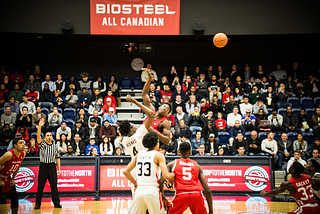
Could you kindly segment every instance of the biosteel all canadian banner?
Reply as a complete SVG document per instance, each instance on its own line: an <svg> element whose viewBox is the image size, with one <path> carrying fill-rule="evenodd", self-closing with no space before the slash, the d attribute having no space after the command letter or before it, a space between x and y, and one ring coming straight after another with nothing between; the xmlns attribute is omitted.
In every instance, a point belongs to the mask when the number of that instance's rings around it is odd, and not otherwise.
<svg viewBox="0 0 320 214"><path fill-rule="evenodd" d="M61 166L61 174L58 178L57 186L59 191L95 191L95 166ZM37 192L38 182L38 177L39 167L20 167L19 171L15 177L16 187L17 192ZM50 187L48 179L43 192L52 192Z"/></svg>
<svg viewBox="0 0 320 214"><path fill-rule="evenodd" d="M206 178L209 186L211 190L218 191L259 191L264 190L268 191L271 190L270 173L270 166L236 166L214 165L202 165L201 167ZM126 166L122 165L110 165L106 166L100 166L100 190L131 190L131 183L126 178L123 174L123 172ZM201 186L200 181L199 184Z"/></svg>
<svg viewBox="0 0 320 214"><path fill-rule="evenodd" d="M91 34L114 35L180 35L180 0L90 0L90 24Z"/></svg>

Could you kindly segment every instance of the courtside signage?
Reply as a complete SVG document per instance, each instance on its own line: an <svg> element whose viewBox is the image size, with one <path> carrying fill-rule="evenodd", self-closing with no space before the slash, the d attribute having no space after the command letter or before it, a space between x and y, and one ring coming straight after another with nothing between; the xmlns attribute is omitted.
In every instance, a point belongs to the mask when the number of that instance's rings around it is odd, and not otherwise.
<svg viewBox="0 0 320 214"><path fill-rule="evenodd" d="M180 0L90 0L90 24L91 34L110 35L180 35Z"/></svg>

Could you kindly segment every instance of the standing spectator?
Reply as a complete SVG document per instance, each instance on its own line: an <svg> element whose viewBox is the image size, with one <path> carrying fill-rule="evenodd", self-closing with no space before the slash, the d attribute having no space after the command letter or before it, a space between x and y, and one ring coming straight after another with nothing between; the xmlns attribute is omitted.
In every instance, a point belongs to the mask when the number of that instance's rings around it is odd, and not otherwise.
<svg viewBox="0 0 320 214"><path fill-rule="evenodd" d="M92 156L91 153L91 149L95 148L96 150L97 148L97 154L100 154L98 146L96 144L96 140L93 138L92 137L89 141L89 143L86 147L86 155L88 155Z"/></svg>
<svg viewBox="0 0 320 214"><path fill-rule="evenodd" d="M11 76L11 81L14 83L18 83L22 84L23 83L23 79L22 75L18 73L18 69L14 69L14 72Z"/></svg>
<svg viewBox="0 0 320 214"><path fill-rule="evenodd" d="M177 77L179 78L175 65L172 65L171 68L171 70L167 72L167 76L166 74L169 83L171 84L172 83L175 81L176 81L176 77Z"/></svg>
<svg viewBox="0 0 320 214"><path fill-rule="evenodd" d="M113 75L111 75L108 80L107 85L107 90L109 90L109 88L112 92L117 101L117 106L120 107L121 107L121 99L120 95L119 90L120 87L118 82L115 76Z"/></svg>
<svg viewBox="0 0 320 214"><path fill-rule="evenodd" d="M153 74L155 81L158 81L158 77L156 71L153 70L152 67L151 63L148 63L146 66L146 68L150 70L151 72L151 74ZM143 70L141 74L141 81L145 83L148 79L147 71L145 70Z"/></svg>
<svg viewBox="0 0 320 214"><path fill-rule="evenodd" d="M230 129L229 134L229 144L232 148L233 144L233 143L239 132L240 132L244 134L245 133L245 129L240 125L240 121L238 120L236 120L235 123L235 125Z"/></svg>
<svg viewBox="0 0 320 214"><path fill-rule="evenodd" d="M281 108L287 108L289 105L291 108L292 104L287 102L287 98L289 97L289 93L285 88L285 86L283 82L282 84L281 82L280 87L277 93L276 94L277 102L276 100L276 105L278 109Z"/></svg>
<svg viewBox="0 0 320 214"><path fill-rule="evenodd" d="M211 82L209 82L208 86L209 96L209 100L213 100L212 99L214 95L221 99L222 97L220 90L220 84L218 84L216 75L213 74L211 78Z"/></svg>
<svg viewBox="0 0 320 214"><path fill-rule="evenodd" d="M75 92L74 89L71 88L69 91L69 93L66 97L66 103L65 107L68 108L72 108L76 109L78 105L78 97L75 93L74 95Z"/></svg>
<svg viewBox="0 0 320 214"><path fill-rule="evenodd" d="M43 89L40 93L39 105L42 109L44 107L49 109L50 110L52 109L53 105L54 94L49 88L49 84L45 83L47 84L44 84L44 88Z"/></svg>
<svg viewBox="0 0 320 214"><path fill-rule="evenodd" d="M283 82L287 77L287 75L286 71L281 69L281 65L279 63L276 67L276 70L270 73L270 76L275 77L273 78L279 82Z"/></svg>
<svg viewBox="0 0 320 214"><path fill-rule="evenodd" d="M57 79L54 83L53 89L56 94L57 89L60 89L61 93L64 94L65 94L65 83L62 79L62 75L60 74L58 74L57 77Z"/></svg>
<svg viewBox="0 0 320 214"><path fill-rule="evenodd" d="M281 141L280 139L277 143L278 147L278 155L279 159L278 161L279 171L283 170L282 169L282 163L284 160L287 161L293 156L293 150L294 152L293 145L292 141L288 140L288 137L286 133L283 133L281 136Z"/></svg>
<svg viewBox="0 0 320 214"><path fill-rule="evenodd" d="M113 155L113 147L109 140L108 136L106 136L102 139L102 143L100 145L100 152L102 156L105 155Z"/></svg>
<svg viewBox="0 0 320 214"><path fill-rule="evenodd" d="M48 88L52 93L54 90L54 82L51 81L51 78L49 74L46 74L45 79L46 80L41 83L41 89L44 90L45 86L44 88L45 84L48 84L49 87Z"/></svg>
<svg viewBox="0 0 320 214"><path fill-rule="evenodd" d="M237 150L241 147L244 147L245 151L245 155L248 155L248 149L249 151L248 142L244 137L244 134L242 132L238 132L237 136L233 142L232 147L232 155L236 155L237 154Z"/></svg>
<svg viewBox="0 0 320 214"><path fill-rule="evenodd" d="M195 96L196 100L197 99L199 98L198 94L196 90L196 87L195 86L191 86L190 89L190 91L187 95L187 100L190 101L192 95Z"/></svg>
<svg viewBox="0 0 320 214"><path fill-rule="evenodd" d="M37 91L35 91L35 89L34 85L32 85L31 84L30 89L29 91L25 93L28 97L28 100L31 102L35 103L37 106L39 101L40 95L41 94Z"/></svg>
<svg viewBox="0 0 320 214"><path fill-rule="evenodd" d="M272 112L272 114L268 116L268 124L270 124L271 130L273 132L281 132L281 133L285 131L285 128L283 126L283 116L279 114L278 113L276 109L273 109Z"/></svg>
<svg viewBox="0 0 320 214"><path fill-rule="evenodd" d="M66 153L63 155L61 156L67 157L78 156L75 154L74 153L72 145L68 145L67 148L67 153Z"/></svg>
<svg viewBox="0 0 320 214"><path fill-rule="evenodd" d="M177 139L179 138L183 135L187 137L187 138L191 138L190 137L192 133L189 128L186 124L184 119L180 119L178 124L175 129L175 135Z"/></svg>
<svg viewBox="0 0 320 214"><path fill-rule="evenodd" d="M55 106L56 104L59 108L64 109L65 105L65 96L63 95L61 90L60 89L61 88L56 89L55 92L53 102Z"/></svg>
<svg viewBox="0 0 320 214"><path fill-rule="evenodd" d="M15 97L11 95L9 95L8 98L8 102L4 103L4 107L6 108L6 106L10 106L11 108L11 112L17 115L20 113L19 104L15 101Z"/></svg>
<svg viewBox="0 0 320 214"><path fill-rule="evenodd" d="M69 144L69 140L67 139L67 135L63 133L63 134L60 135L60 139L58 140L57 141L58 148L61 155L63 155L67 153L67 147Z"/></svg>
<svg viewBox="0 0 320 214"><path fill-rule="evenodd" d="M311 127L312 125L310 118L306 115L306 113L305 109L301 109L300 112L300 114L298 116L299 123L298 128L300 128L301 132L306 132L304 131L311 132L312 134L313 130Z"/></svg>
<svg viewBox="0 0 320 214"><path fill-rule="evenodd" d="M273 132L269 131L268 133L267 131L267 138L262 141L261 146L261 150L267 155L268 155L272 156L275 160L275 163L278 159L278 154L277 156L278 148L277 143L274 139L274 136Z"/></svg>
<svg viewBox="0 0 320 214"><path fill-rule="evenodd" d="M8 123L4 124L0 130L0 146L8 146L10 142L14 137L14 130L13 132L10 128L10 124L6 124Z"/></svg>
<svg viewBox="0 0 320 214"><path fill-rule="evenodd" d="M182 110L185 114L186 112L186 104L185 102L181 100L181 96L179 94L175 97L175 101L173 103L173 112L171 113L176 114L177 112L177 108L180 107L181 107L181 112Z"/></svg>
<svg viewBox="0 0 320 214"><path fill-rule="evenodd" d="M255 118L254 114L251 114L251 110L249 109L247 109L245 115L242 115L241 119L241 123L245 130L247 131L251 131L256 129L255 124ZM247 149L246 151L248 151Z"/></svg>
<svg viewBox="0 0 320 214"><path fill-rule="evenodd" d="M204 144L200 144L197 150L198 150L198 153L194 156L208 156L207 152L206 154L205 151L205 145Z"/></svg>
<svg viewBox="0 0 320 214"><path fill-rule="evenodd" d="M114 108L110 107L109 110L108 114L105 115L104 120L103 122L107 121L105 120L109 121L110 124L116 128L118 126L117 121L117 116L114 112Z"/></svg>
<svg viewBox="0 0 320 214"><path fill-rule="evenodd" d="M99 134L99 138L101 139L105 137L106 136L108 136L109 140L109 141L113 143L115 138L116 138L116 132L114 127L110 125L109 121L107 119L104 123L104 126L100 128Z"/></svg>
<svg viewBox="0 0 320 214"><path fill-rule="evenodd" d="M232 113L229 113L227 117L227 130L230 130L233 126L234 128L235 122L236 121L241 121L241 116L242 115L238 114L239 110L238 107L235 106L233 109Z"/></svg>
<svg viewBox="0 0 320 214"><path fill-rule="evenodd" d="M52 132L52 131L56 132L56 131L60 125L62 121L63 117L62 116L58 111L58 107L56 106L54 106L52 110L52 114L51 112L48 116L48 126L46 128L46 132Z"/></svg>
<svg viewBox="0 0 320 214"><path fill-rule="evenodd" d="M71 130L67 125L66 121L62 121L59 128L57 129L56 134L56 139L59 140L60 140L60 136L61 134L65 134L67 136L67 140L71 140Z"/></svg>
<svg viewBox="0 0 320 214"><path fill-rule="evenodd" d="M248 96L244 96L243 101L245 101L238 106L240 106L240 110L241 114L242 115L246 114L246 110L249 109L251 113L252 109L252 106L253 108L252 104L249 103L249 98Z"/></svg>
<svg viewBox="0 0 320 214"><path fill-rule="evenodd" d="M32 120L32 114L28 114L28 109L26 106L22 108L22 114L18 116L17 125L17 127L26 127L29 131L31 130Z"/></svg>
<svg viewBox="0 0 320 214"><path fill-rule="evenodd" d="M263 110L264 114L266 114L267 116L268 112L266 105L263 102L262 96L261 98L260 95L257 99L256 103L254 104L252 108L253 110L253 114L258 114L258 112L261 108Z"/></svg>
<svg viewBox="0 0 320 214"><path fill-rule="evenodd" d="M251 134L251 136L247 138L248 142L248 152L250 156L257 155L264 155L264 154L261 150L261 144L262 140L258 137L258 133L256 131L252 131Z"/></svg>
<svg viewBox="0 0 320 214"><path fill-rule="evenodd" d="M85 155L86 150L86 146L85 144L81 139L79 135L80 134L75 134L74 139L75 140L71 141L71 144L69 144L73 147L73 151L75 151L75 155L79 156L81 155Z"/></svg>
<svg viewBox="0 0 320 214"><path fill-rule="evenodd" d="M83 127L82 122L81 120L76 120L76 123L74 127L72 128L71 133L71 138L74 139L75 135L78 134L79 134L80 138L85 142L86 142L87 136L87 131L85 127Z"/></svg>
<svg viewBox="0 0 320 214"><path fill-rule="evenodd" d="M292 113L292 107L288 105L286 114L283 115L283 127L285 128L285 132L300 132L300 129L298 128L299 124L299 120L297 115Z"/></svg>
<svg viewBox="0 0 320 214"><path fill-rule="evenodd" d="M289 170L291 166L294 163L292 162L296 162L296 161L303 165L303 166L307 164L307 162L301 158L301 154L299 150L295 150L294 153L294 157L291 157L289 161L288 160L287 169L287 173L290 173Z"/></svg>
<svg viewBox="0 0 320 214"><path fill-rule="evenodd" d="M20 108L20 112L22 115L22 111L23 107L27 107L28 111L28 115L29 114L33 115L36 111L36 109L34 103L28 101L28 99L27 95L22 95L23 102L22 103L21 102L19 106Z"/></svg>
<svg viewBox="0 0 320 214"><path fill-rule="evenodd" d="M21 90L20 89L19 84L14 84L14 90L10 92L10 95L15 97L16 102L19 104L23 102L22 97L24 94L25 93Z"/></svg>
<svg viewBox="0 0 320 214"><path fill-rule="evenodd" d="M308 150L307 152L308 146L307 141L304 140L303 137L302 133L298 133L297 138L298 139L293 142L293 149L294 151L299 150L301 155L301 158L306 161L307 160L309 156L308 155Z"/></svg>
<svg viewBox="0 0 320 214"><path fill-rule="evenodd" d="M196 138L192 139L191 142L192 152L194 156L198 151L199 153L199 149L198 149L200 145L201 144L205 145L205 141L204 140L201 136L201 131L197 131L196 134Z"/></svg>
<svg viewBox="0 0 320 214"><path fill-rule="evenodd" d="M29 142L27 144L29 148L28 147L29 153L28 152L29 156L38 156L39 154L39 145L36 141L34 137L31 137Z"/></svg>
<svg viewBox="0 0 320 214"><path fill-rule="evenodd" d="M181 72L179 74L179 78L181 82L185 82L188 75L190 76L190 72L189 71L188 66L183 66L183 68Z"/></svg>
<svg viewBox="0 0 320 214"><path fill-rule="evenodd" d="M16 125L17 115L11 112L11 108L8 104L6 107L5 105L5 113L1 115L1 125L3 128L4 124L9 124L10 128L14 133L16 129Z"/></svg>
<svg viewBox="0 0 320 214"><path fill-rule="evenodd" d="M219 117L215 120L215 124L216 128L220 131L218 132L225 132L227 131L226 127L226 123L225 119L222 118L222 113L219 112L217 115Z"/></svg>
<svg viewBox="0 0 320 214"><path fill-rule="evenodd" d="M41 91L41 86L39 82L35 80L34 75L30 75L29 77L29 81L25 83L24 88L23 86L23 91L28 92L29 92L30 86L33 85L34 85L35 89L35 91Z"/></svg>
<svg viewBox="0 0 320 214"><path fill-rule="evenodd" d="M200 105L198 102L197 100L196 102L196 98L193 94L192 96L191 94L190 99L186 104L186 110L189 115L189 116L193 114L195 111L195 107L198 107L199 109Z"/></svg>
<svg viewBox="0 0 320 214"><path fill-rule="evenodd" d="M202 127L204 123L204 119L202 115L200 115L199 108L197 105L194 109L194 113L191 115L190 115L189 119L188 124L190 128L191 132L198 131L202 132Z"/></svg>
<svg viewBox="0 0 320 214"><path fill-rule="evenodd" d="M81 92L82 90L82 94L83 94L83 90L85 87L86 91L86 96L87 94L89 98L89 102L88 105L90 102L90 100L92 96L92 81L91 81L88 79L89 75L87 72L83 72L79 75L83 78L78 82L78 88L80 89L78 92L77 90L77 95L80 99Z"/></svg>
<svg viewBox="0 0 320 214"><path fill-rule="evenodd" d="M39 143L40 153L40 165L39 170L38 185L36 198L35 209L40 209L43 191L45 185L48 178L50 184L53 204L55 208L61 208L58 190L57 187L57 176L60 176L60 156L59 152L58 147L55 143L50 132L47 132L44 139L42 139L41 134L41 129L44 124L43 118L39 123L39 128L37 132L37 142ZM55 163L57 163L58 168L58 172L57 172Z"/></svg>

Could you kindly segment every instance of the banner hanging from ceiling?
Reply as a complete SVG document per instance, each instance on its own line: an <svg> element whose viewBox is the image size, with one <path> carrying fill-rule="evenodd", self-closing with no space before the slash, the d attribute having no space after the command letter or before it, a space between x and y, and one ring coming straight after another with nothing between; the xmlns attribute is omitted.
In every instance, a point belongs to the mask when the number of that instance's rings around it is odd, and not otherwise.
<svg viewBox="0 0 320 214"><path fill-rule="evenodd" d="M102 35L180 35L180 0L90 0L90 14L91 34Z"/></svg>

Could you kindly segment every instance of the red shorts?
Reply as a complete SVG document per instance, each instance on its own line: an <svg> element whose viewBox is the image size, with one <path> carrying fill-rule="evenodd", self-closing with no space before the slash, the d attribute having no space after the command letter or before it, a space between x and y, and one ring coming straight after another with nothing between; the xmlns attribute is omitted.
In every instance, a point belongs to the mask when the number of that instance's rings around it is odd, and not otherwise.
<svg viewBox="0 0 320 214"><path fill-rule="evenodd" d="M5 178L0 178L1 179L2 179L5 184L4 188L3 186L2 189L3 194L4 193L10 191L12 187L10 184L11 177L9 176Z"/></svg>
<svg viewBox="0 0 320 214"><path fill-rule="evenodd" d="M169 208L168 213L169 214L181 214L189 207L191 212L197 214L203 214L207 213L207 210L205 206L203 197L201 193L202 192L193 192L191 193L181 193L175 196L172 202L172 206Z"/></svg>
<svg viewBox="0 0 320 214"><path fill-rule="evenodd" d="M305 204L307 205L303 205L299 207L295 210L287 214L313 214L320 213L320 206L316 204Z"/></svg>

